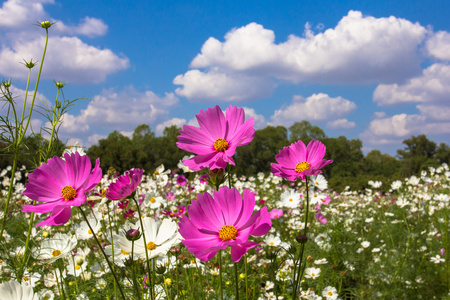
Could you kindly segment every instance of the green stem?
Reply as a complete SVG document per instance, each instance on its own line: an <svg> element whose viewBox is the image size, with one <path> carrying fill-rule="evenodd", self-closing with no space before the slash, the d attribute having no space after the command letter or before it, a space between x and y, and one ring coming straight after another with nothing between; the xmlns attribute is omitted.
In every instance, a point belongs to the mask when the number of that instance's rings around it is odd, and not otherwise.
<svg viewBox="0 0 450 300"><path fill-rule="evenodd" d="M247 263L247 253L245 253L244 256L244 263L245 275L245 279L246 293L245 291L246 300L248 299L248 273L247 266L248 268Z"/></svg>
<svg viewBox="0 0 450 300"><path fill-rule="evenodd" d="M3 236L4 229L5 223L7 216L8 209L13 190L15 178L15 174L17 166L18 156L18 152L16 151L13 162L13 166L11 172L10 185L8 189L8 193L6 202L5 207L3 213L3 218L0 233L0 243Z"/></svg>
<svg viewBox="0 0 450 300"><path fill-rule="evenodd" d="M234 264L235 278L235 293L236 297L235 299L239 300L239 284L238 269L236 261Z"/></svg>
<svg viewBox="0 0 450 300"><path fill-rule="evenodd" d="M56 121L57 119L56 115L56 111L59 95L60 89L62 89L58 87L55 103L53 111L52 120L52 129L49 142L46 158L47 160L49 157L49 153L51 153L51 149L53 138L53 137L57 123Z"/></svg>
<svg viewBox="0 0 450 300"><path fill-rule="evenodd" d="M136 277L135 270L136 270L134 260L134 241L133 239L132 243L131 260L132 270L132 275L133 283L137 296L138 299L140 299L140 294L138 284Z"/></svg>
<svg viewBox="0 0 450 300"><path fill-rule="evenodd" d="M302 265L303 262L304 250L306 242L305 240L301 245L301 251L298 265L294 266L294 268L298 268L296 272L296 270L294 270L294 281L295 280L294 284L293 299L296 299L297 295L297 292L300 280L303 275L303 270L300 274L300 269ZM309 193L308 176L305 176L306 196L306 206L305 221L304 234L303 234L306 239L307 236L308 215L309 213ZM296 274L297 278L295 278Z"/></svg>
<svg viewBox="0 0 450 300"><path fill-rule="evenodd" d="M112 226L111 215L109 205L109 203L107 203L108 216L109 222L109 227L111 240L112 254L112 263L113 261L112 267L113 272L115 272L115 261L114 248L113 237ZM117 289L116 282L114 279L114 291L115 299L117 299Z"/></svg>
<svg viewBox="0 0 450 300"><path fill-rule="evenodd" d="M42 57L41 62L38 73L36 82L35 91L34 89L32 100L26 125L23 129L18 141L18 145L20 145L28 127L31 120L31 115L33 110L39 84L40 80L41 73L46 53L48 42L48 28L46 28L46 37L45 44Z"/></svg>
<svg viewBox="0 0 450 300"><path fill-rule="evenodd" d="M222 277L222 250L220 250L218 251L219 267L219 280L220 300L223 300L223 294Z"/></svg>
<svg viewBox="0 0 450 300"><path fill-rule="evenodd" d="M64 294L64 290L63 292L62 286L59 280L56 269L53 271L55 271L55 275L57 282L58 288L60 293L58 294L60 294L60 298L63 300L65 299Z"/></svg>
<svg viewBox="0 0 450 300"><path fill-rule="evenodd" d="M141 229L142 231L142 235L144 243L144 248L146 256L146 262L148 274L147 278L150 280L150 294L151 300L155 299L154 298L154 283L152 275L152 270L151 270L149 258L148 253L147 244L145 236L144 230L141 213L139 204L135 197L132 197L137 207Z"/></svg>
<svg viewBox="0 0 450 300"><path fill-rule="evenodd" d="M119 288L119 290L123 299L125 300L126 299L123 292L119 282L118 281L117 277L109 260L100 243L97 237L95 232L91 226L84 212L81 207L78 207L84 219L88 225L90 229L93 234L95 240L102 253L105 258L116 282Z"/></svg>

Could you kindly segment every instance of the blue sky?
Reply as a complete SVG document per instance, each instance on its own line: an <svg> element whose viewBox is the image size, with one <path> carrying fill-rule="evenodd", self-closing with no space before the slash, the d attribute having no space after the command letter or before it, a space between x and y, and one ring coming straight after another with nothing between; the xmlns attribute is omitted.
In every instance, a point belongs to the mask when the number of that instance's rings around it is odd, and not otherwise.
<svg viewBox="0 0 450 300"><path fill-rule="evenodd" d="M450 143L450 42L450 1L105 1L9 0L0 2L0 76L12 79L17 96L24 92L27 70L19 63L24 59L40 60L43 44L44 30L31 24L42 20L58 21L50 30L50 39L39 92L41 98L53 101L56 91L52 80L67 82L63 92L68 100L84 96L93 100L81 100L66 116L60 130L60 137L70 143L78 141L87 148L116 129L129 136L137 125L147 123L159 136L166 125L195 124L195 113L218 104L224 110L230 104L245 108L247 115L255 118L255 128L263 128L268 125L282 125L288 127L296 121L306 120L324 129L329 137L343 136L362 139L365 153L375 148L395 156L397 149L403 148L401 142L413 135L424 134L438 143ZM44 122L37 113L32 116L35 130Z"/></svg>

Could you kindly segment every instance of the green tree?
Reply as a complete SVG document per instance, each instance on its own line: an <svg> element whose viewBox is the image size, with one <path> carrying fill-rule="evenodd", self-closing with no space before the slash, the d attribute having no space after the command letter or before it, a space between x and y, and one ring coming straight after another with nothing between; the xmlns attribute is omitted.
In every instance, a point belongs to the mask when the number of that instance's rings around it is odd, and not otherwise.
<svg viewBox="0 0 450 300"><path fill-rule="evenodd" d="M435 157L440 164L445 163L450 164L450 146L444 143L440 143L436 150Z"/></svg>
<svg viewBox="0 0 450 300"><path fill-rule="evenodd" d="M305 120L300 122L296 122L289 127L290 134L289 139L291 143L301 140L307 145L311 140L322 140L327 138L326 134L321 128L317 126L313 126L309 121Z"/></svg>
<svg viewBox="0 0 450 300"><path fill-rule="evenodd" d="M410 176L417 173L421 170L431 165L436 165L438 162L436 158L434 157L436 153L436 143L430 140L424 135L420 135L416 136L413 136L407 139L402 142L405 146L405 148L401 150L397 150L397 155L401 161L402 166L401 169L401 175L404 177Z"/></svg>
<svg viewBox="0 0 450 300"><path fill-rule="evenodd" d="M287 138L287 129L282 126L273 127L268 125L266 128L257 130L256 129L254 138L252 142L246 146L238 147L234 158L236 165L236 172L239 174L243 174L247 175L262 172L268 173L270 169L270 163L276 162L275 156L284 146L288 146L289 142Z"/></svg>
<svg viewBox="0 0 450 300"><path fill-rule="evenodd" d="M100 158L101 166L102 169L105 173L109 167L114 167L119 172L123 172L132 168L137 168L135 157L135 149L131 139L123 135L117 131L114 131L109 134L107 138L99 140L98 145L94 145L89 148L87 152L92 162L95 162L96 158Z"/></svg>

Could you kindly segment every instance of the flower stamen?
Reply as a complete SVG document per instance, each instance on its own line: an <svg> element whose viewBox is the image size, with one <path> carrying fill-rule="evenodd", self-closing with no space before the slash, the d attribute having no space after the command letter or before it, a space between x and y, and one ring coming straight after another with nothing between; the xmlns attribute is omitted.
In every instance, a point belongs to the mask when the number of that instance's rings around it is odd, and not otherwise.
<svg viewBox="0 0 450 300"><path fill-rule="evenodd" d="M311 168L310 162L309 164L307 161L302 161L304 162L299 162L295 167L295 171L298 173L300 173L306 170Z"/></svg>
<svg viewBox="0 0 450 300"><path fill-rule="evenodd" d="M221 137L214 142L214 149L219 152L223 152L228 149L229 146L227 141Z"/></svg>
<svg viewBox="0 0 450 300"><path fill-rule="evenodd" d="M61 255L61 251L59 250L55 250L52 252L52 256L55 257Z"/></svg>
<svg viewBox="0 0 450 300"><path fill-rule="evenodd" d="M73 187L69 186L64 186L62 190L61 189L61 194L65 201L73 200L77 195L77 192Z"/></svg>
<svg viewBox="0 0 450 300"><path fill-rule="evenodd" d="M148 250L154 250L158 247L157 246L154 242L150 241L151 242L148 242L146 246Z"/></svg>
<svg viewBox="0 0 450 300"><path fill-rule="evenodd" d="M226 241L230 240L231 239L235 240L237 236L237 230L234 226L230 225L225 225L223 226L222 226L219 232L219 236L221 240Z"/></svg>

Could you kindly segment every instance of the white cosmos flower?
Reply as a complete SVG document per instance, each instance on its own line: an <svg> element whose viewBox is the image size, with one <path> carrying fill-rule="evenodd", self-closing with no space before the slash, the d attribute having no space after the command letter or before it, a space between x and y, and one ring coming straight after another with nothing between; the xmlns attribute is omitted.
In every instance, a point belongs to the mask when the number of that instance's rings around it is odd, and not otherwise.
<svg viewBox="0 0 450 300"><path fill-rule="evenodd" d="M114 260L115 264L123 267L125 260L131 257L132 247L132 242L128 240L123 232L119 230L119 235L113 233L113 243L112 241L113 246L111 245L106 246L104 250L106 255L112 256L113 251L114 247ZM133 256L133 260L137 260L139 257L135 253ZM137 244L139 240L135 242L135 248Z"/></svg>
<svg viewBox="0 0 450 300"><path fill-rule="evenodd" d="M272 235L268 235L264 238L263 243L266 245L276 247L281 245L281 240L278 236Z"/></svg>
<svg viewBox="0 0 450 300"><path fill-rule="evenodd" d="M289 189L284 192L281 196L281 200L279 202L280 206L288 208L296 208L300 205L301 199L301 194L294 189Z"/></svg>
<svg viewBox="0 0 450 300"><path fill-rule="evenodd" d="M440 255L436 255L435 257L431 257L431 262L435 262L433 263L437 264L441 262L445 262L445 259L440 257Z"/></svg>
<svg viewBox="0 0 450 300"><path fill-rule="evenodd" d="M322 292L322 296L324 296L326 300L333 300L337 299L338 295L337 289L335 287L327 286Z"/></svg>
<svg viewBox="0 0 450 300"><path fill-rule="evenodd" d="M2 299L9 300L36 300L38 299L34 293L32 287L28 285L22 283L22 284L18 283L15 279L7 282L0 284L0 295Z"/></svg>
<svg viewBox="0 0 450 300"><path fill-rule="evenodd" d="M310 278L315 279L319 277L321 270L320 268L307 268L305 271L305 276L306 278Z"/></svg>
<svg viewBox="0 0 450 300"><path fill-rule="evenodd" d="M320 174L316 176L311 176L311 181L316 188L320 190L326 190L328 187L328 183L324 176Z"/></svg>
<svg viewBox="0 0 450 300"><path fill-rule="evenodd" d="M71 251L75 248L77 244L77 240L75 236L70 236L66 234L61 233L57 233L51 238L45 240L41 243L41 247L35 256L36 259L41 260L46 260L47 264L53 262L60 258L65 257L71 253Z"/></svg>
<svg viewBox="0 0 450 300"><path fill-rule="evenodd" d="M173 220L169 219L165 219L161 222L149 217L147 217L142 220L143 224L143 235L139 240L135 242L135 253L145 260L146 258L146 249L148 254L149 259L157 256L164 255L174 246L180 243L181 239L181 236L178 232L178 224ZM146 244L145 246L143 237L145 234L145 240Z"/></svg>
<svg viewBox="0 0 450 300"><path fill-rule="evenodd" d="M365 248L368 248L370 246L370 242L366 241L364 241L360 244Z"/></svg>
<svg viewBox="0 0 450 300"><path fill-rule="evenodd" d="M328 262L326 258L322 258L324 259L316 260L315 259L314 264L319 265L323 264L327 264Z"/></svg>
<svg viewBox="0 0 450 300"><path fill-rule="evenodd" d="M400 188L402 186L402 182L399 180L395 180L397 181L394 181L391 185L392 190L396 190Z"/></svg>
<svg viewBox="0 0 450 300"><path fill-rule="evenodd" d="M79 224L76 224L75 227L76 233L78 238L82 240L86 240L91 238L92 236L93 238L93 233L86 222L87 221L83 221ZM101 223L96 219L92 217L88 217L88 221L95 233L95 234L99 234L98 233L101 228Z"/></svg>

